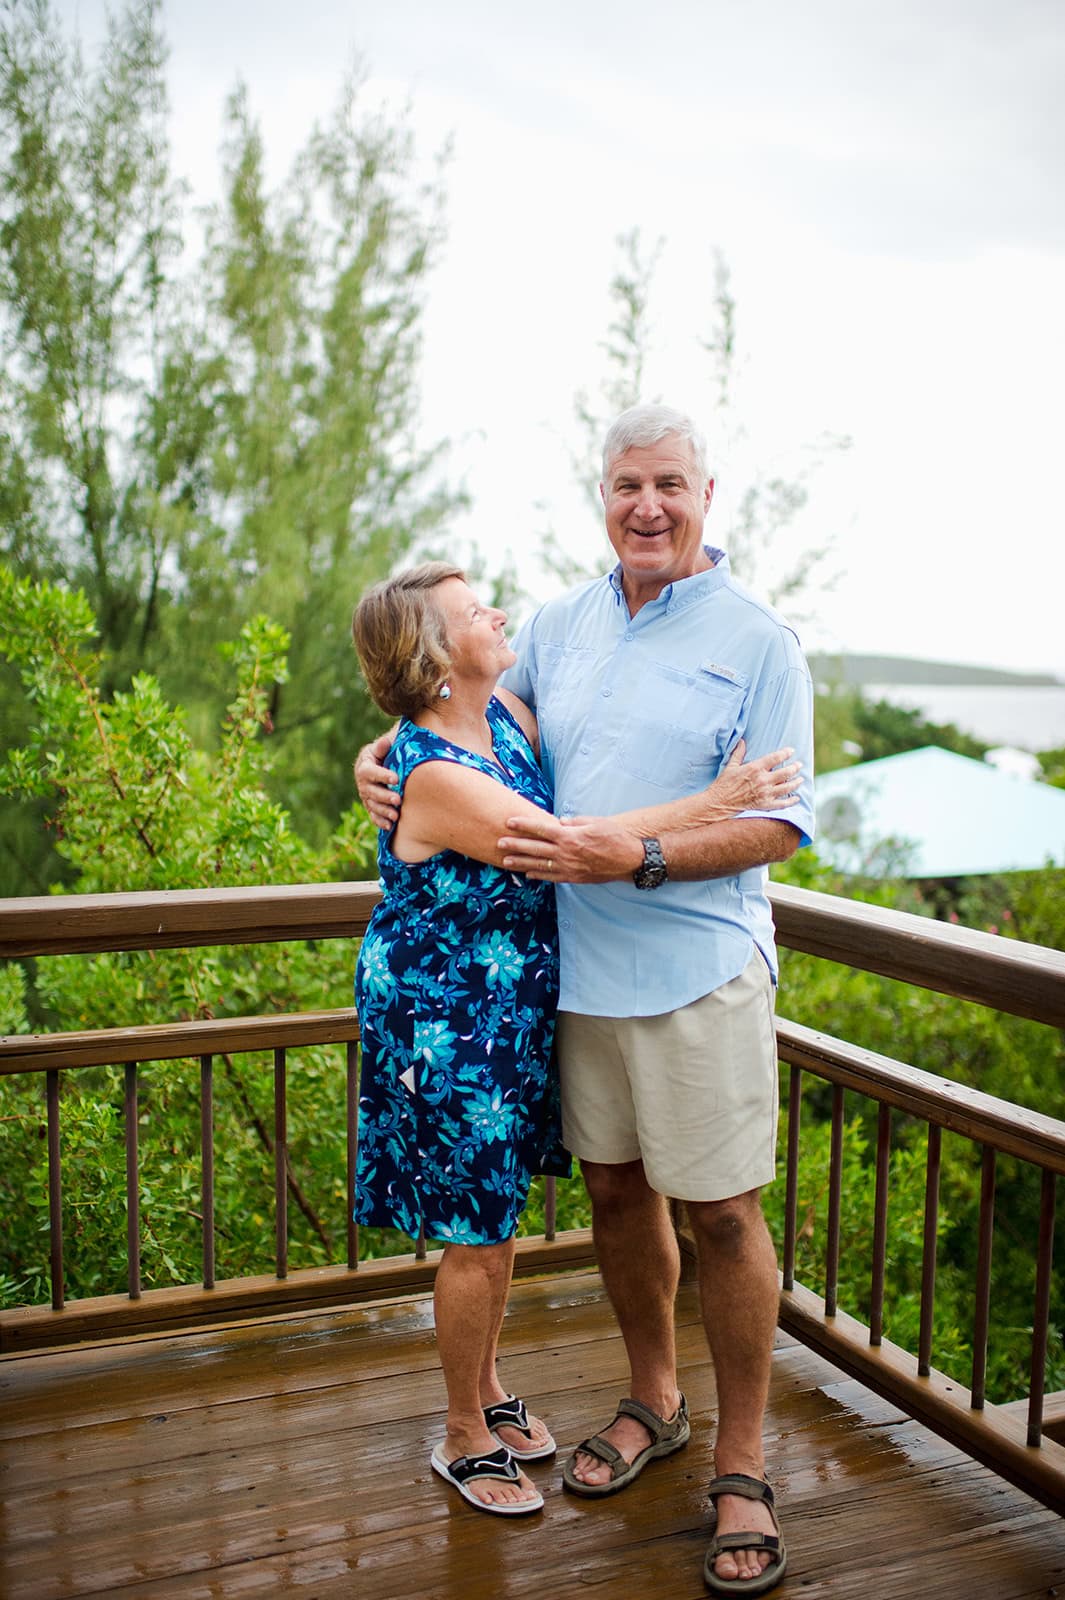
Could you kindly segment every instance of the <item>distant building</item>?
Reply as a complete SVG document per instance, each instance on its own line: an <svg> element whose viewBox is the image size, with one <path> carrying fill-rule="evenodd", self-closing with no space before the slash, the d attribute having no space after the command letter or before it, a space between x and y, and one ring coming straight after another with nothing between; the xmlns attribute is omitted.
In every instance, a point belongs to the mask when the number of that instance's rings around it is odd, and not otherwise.
<svg viewBox="0 0 1065 1600"><path fill-rule="evenodd" d="M1065 791L936 747L927 747L817 776L818 855L841 872L878 877L941 878L1009 872L1065 864Z"/></svg>

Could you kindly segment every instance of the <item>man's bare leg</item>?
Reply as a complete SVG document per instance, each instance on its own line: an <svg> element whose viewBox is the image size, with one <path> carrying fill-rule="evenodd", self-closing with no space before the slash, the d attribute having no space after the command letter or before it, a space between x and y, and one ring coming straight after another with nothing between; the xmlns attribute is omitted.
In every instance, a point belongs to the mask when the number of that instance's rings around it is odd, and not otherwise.
<svg viewBox="0 0 1065 1600"><path fill-rule="evenodd" d="M449 1462L461 1456L486 1454L498 1449L484 1421L479 1389L489 1347L494 1348L512 1272L514 1239L499 1244L482 1246L446 1244L434 1284L434 1316L438 1349L447 1389L448 1405L444 1457ZM535 1498L537 1491L523 1473L518 1483L479 1479L469 1483L470 1492L485 1503L517 1503Z"/></svg>
<svg viewBox="0 0 1065 1600"><path fill-rule="evenodd" d="M631 1370L630 1394L664 1418L672 1418L681 1402L676 1380L674 1306L679 1278L679 1253L665 1198L648 1186L641 1161L610 1165L582 1161L582 1173L592 1201L594 1238L600 1269L622 1333ZM602 1433L629 1462L651 1442L649 1432L636 1418L622 1417ZM612 1477L608 1466L585 1452L577 1452L573 1475L586 1484L606 1483Z"/></svg>
<svg viewBox="0 0 1065 1600"><path fill-rule="evenodd" d="M763 1216L757 1189L725 1202L687 1202L687 1211L698 1246L701 1309L717 1378L718 1424L715 1451L715 1474L741 1473L764 1478L763 1428L779 1302L776 1257ZM774 1532L772 1519L765 1505L734 1496L722 1496L717 1503L717 1531L723 1534L741 1530ZM771 1559L766 1552L740 1550L719 1556L715 1567L720 1578L746 1580L758 1576Z"/></svg>

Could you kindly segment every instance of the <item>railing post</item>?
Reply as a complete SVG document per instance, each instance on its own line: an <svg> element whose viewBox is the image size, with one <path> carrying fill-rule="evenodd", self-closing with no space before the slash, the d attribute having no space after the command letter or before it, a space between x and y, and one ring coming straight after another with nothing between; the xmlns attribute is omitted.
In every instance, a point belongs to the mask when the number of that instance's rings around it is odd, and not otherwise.
<svg viewBox="0 0 1065 1600"><path fill-rule="evenodd" d="M925 1201L923 1232L923 1253L918 1356L918 1376L929 1377L931 1370L931 1356L934 1310L942 1131L938 1124L929 1122L927 1141Z"/></svg>
<svg viewBox="0 0 1065 1600"><path fill-rule="evenodd" d="M1044 1169L1042 1174L1040 1218L1033 1327L1033 1335L1027 1431L1027 1444L1033 1447L1039 1446L1042 1436L1042 1424L1054 1241L1056 1190L1056 1174Z"/></svg>
<svg viewBox="0 0 1065 1600"><path fill-rule="evenodd" d="M213 1145L213 1058L209 1053L200 1056L201 1092L201 1180L203 1287L210 1290L215 1286L214 1152Z"/></svg>
<svg viewBox="0 0 1065 1600"><path fill-rule="evenodd" d="M282 1047L274 1050L274 1116L276 1275L281 1281L287 1277L287 1112L286 1087L286 1050Z"/></svg>
<svg viewBox="0 0 1065 1600"><path fill-rule="evenodd" d="M785 1292L794 1289L794 1278L797 1236L798 1172L799 1161L802 1078L801 1068L792 1065L789 1074L787 1163L786 1180L784 1244L782 1270L782 1285Z"/></svg>
<svg viewBox="0 0 1065 1600"><path fill-rule="evenodd" d="M125 1070L124 1121L125 1127L127 1222L128 1293L131 1300L139 1300L141 1293L139 1207L138 1126L138 1104L137 1063L126 1063Z"/></svg>
<svg viewBox="0 0 1065 1600"><path fill-rule="evenodd" d="M346 1045L346 1175L347 1263L349 1270L358 1270L358 1227L354 1219L354 1194L357 1154L357 1111L358 1089L357 1064L357 1042L351 1039Z"/></svg>
<svg viewBox="0 0 1065 1600"><path fill-rule="evenodd" d="M827 1230L825 1312L828 1317L835 1316L837 1309L838 1277L841 1215L843 1132L844 1116L844 1089L839 1085L833 1085L830 1160L829 1205Z"/></svg>
<svg viewBox="0 0 1065 1600"><path fill-rule="evenodd" d="M876 1347L882 1344L885 1281L891 1125L891 1111L889 1106L881 1103L878 1113L878 1125L874 1214L873 1251L870 1302L870 1345Z"/></svg>
<svg viewBox="0 0 1065 1600"><path fill-rule="evenodd" d="M49 1207L51 1302L53 1310L62 1310L64 1305L63 1235L59 1095L59 1069L49 1069L46 1074L46 1094Z"/></svg>
<svg viewBox="0 0 1065 1600"><path fill-rule="evenodd" d="M985 1401L987 1349L988 1342L996 1169L996 1152L993 1147L984 1145L982 1158L980 1207L978 1229L978 1250L973 1341L973 1360L971 1390L971 1405L974 1410L982 1409Z"/></svg>
<svg viewBox="0 0 1065 1600"><path fill-rule="evenodd" d="M544 1236L546 1241L553 1241L556 1236L557 1202L557 1179L552 1176L547 1176L544 1181L545 1195Z"/></svg>

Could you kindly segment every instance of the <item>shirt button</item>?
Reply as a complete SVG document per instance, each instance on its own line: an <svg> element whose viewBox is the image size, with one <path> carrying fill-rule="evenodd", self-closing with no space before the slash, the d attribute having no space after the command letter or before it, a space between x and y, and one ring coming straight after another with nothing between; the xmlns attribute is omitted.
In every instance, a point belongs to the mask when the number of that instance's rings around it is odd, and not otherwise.
<svg viewBox="0 0 1065 1600"><path fill-rule="evenodd" d="M612 694L612 689L606 686L601 692L603 697L610 697Z"/></svg>
<svg viewBox="0 0 1065 1600"><path fill-rule="evenodd" d="M627 642L631 642L634 638L634 633L628 632L623 636Z"/></svg>
<svg viewBox="0 0 1065 1600"><path fill-rule="evenodd" d="M579 753L582 755L587 755L590 753L590 749L587 745L583 745L579 747Z"/></svg>
<svg viewBox="0 0 1065 1600"><path fill-rule="evenodd" d="M571 924L568 919L560 919L559 924L560 928L568 930Z"/></svg>

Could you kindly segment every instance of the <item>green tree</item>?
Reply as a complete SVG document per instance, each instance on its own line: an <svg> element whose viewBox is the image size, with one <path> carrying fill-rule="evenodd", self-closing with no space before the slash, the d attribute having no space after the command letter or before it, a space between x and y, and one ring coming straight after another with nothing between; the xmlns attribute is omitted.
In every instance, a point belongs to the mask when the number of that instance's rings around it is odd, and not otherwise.
<svg viewBox="0 0 1065 1600"><path fill-rule="evenodd" d="M609 288L610 320L603 342L604 370L597 394L582 388L574 398L576 446L570 451L571 470L597 523L602 521L597 469L605 431L616 414L637 402L665 400L650 380L656 350L652 309L656 273L666 240L647 247L637 227L616 236L617 263ZM832 541L810 546L794 546L795 523L808 503L810 479L829 454L850 447L846 436L826 437L805 451L801 466L790 474L754 467L747 481L736 486L731 524L719 537L727 544L731 570L743 582L799 617L814 594L829 582L827 563ZM708 424L712 456L724 446L732 453L749 434L740 416L736 391L740 356L737 309L726 260L719 250L714 257L714 285L708 334L699 342L709 360L715 410ZM541 559L549 571L567 583L578 583L598 574L576 556L550 523L542 536Z"/></svg>
<svg viewBox="0 0 1065 1600"><path fill-rule="evenodd" d="M347 642L347 619L362 587L430 538L458 502L443 480L443 447L415 444L420 322L427 275L442 231L441 163L422 180L411 136L403 124L363 108L358 73L346 78L333 114L314 129L285 182L272 191L265 182L263 142L243 87L227 103L221 201L209 211L200 260L187 249L182 192L169 173L161 0L135 0L111 25L96 71L62 35L46 0L8 0L0 20L0 235L4 245L0 284L2 553L26 577L62 575L85 590L101 628L108 693L145 667L186 704L198 737L208 737L224 701L224 675L216 647L243 621L265 610L292 633L289 679L273 691L270 714L286 755L286 800L322 838L350 794L350 756L373 721Z"/></svg>

